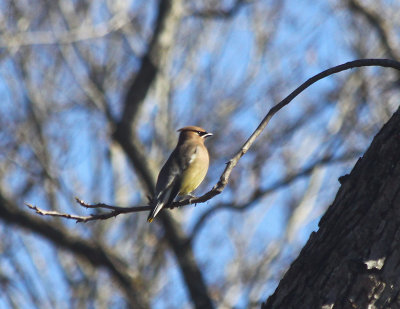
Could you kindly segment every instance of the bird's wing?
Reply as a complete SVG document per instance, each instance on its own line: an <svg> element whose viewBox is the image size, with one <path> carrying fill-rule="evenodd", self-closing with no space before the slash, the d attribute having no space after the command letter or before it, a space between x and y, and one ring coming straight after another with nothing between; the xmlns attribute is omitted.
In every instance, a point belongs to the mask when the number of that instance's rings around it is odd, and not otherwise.
<svg viewBox="0 0 400 309"><path fill-rule="evenodd" d="M182 171L186 170L195 159L198 153L198 148L199 146L193 143L187 143L179 149L180 153L180 157L179 155L180 160L179 164L182 170Z"/></svg>
<svg viewBox="0 0 400 309"><path fill-rule="evenodd" d="M189 143L176 148L162 168L159 175L156 186L156 198L162 195L165 190L173 189L171 193L176 192L174 198L178 192L181 178L183 171L187 169L194 160L197 154L198 150L198 146Z"/></svg>
<svg viewBox="0 0 400 309"><path fill-rule="evenodd" d="M198 146L194 145L190 143L188 143L176 148L167 161L161 170L157 181L156 190L156 200L164 200L166 204L171 203L178 193L180 188L182 172L187 169L194 159L198 151Z"/></svg>
<svg viewBox="0 0 400 309"><path fill-rule="evenodd" d="M180 178L181 170L176 155L174 151L169 158L162 168L160 172L157 180L155 196L151 202L153 208L148 217L148 222L152 222L153 219L164 206L167 205L173 201L179 191L180 185Z"/></svg>
<svg viewBox="0 0 400 309"><path fill-rule="evenodd" d="M155 197L152 202L153 208L149 215L148 221L151 222L157 214L165 205L170 205L173 201L180 191L182 178L182 172L188 168L195 158L198 151L198 146L191 144L187 144L176 148L162 168L157 180Z"/></svg>
<svg viewBox="0 0 400 309"><path fill-rule="evenodd" d="M157 180L156 189L156 197L159 197L162 192L167 190L170 189L177 180L179 177L181 173L181 169L176 155L175 154L175 150L170 156L167 161L162 168L160 172Z"/></svg>

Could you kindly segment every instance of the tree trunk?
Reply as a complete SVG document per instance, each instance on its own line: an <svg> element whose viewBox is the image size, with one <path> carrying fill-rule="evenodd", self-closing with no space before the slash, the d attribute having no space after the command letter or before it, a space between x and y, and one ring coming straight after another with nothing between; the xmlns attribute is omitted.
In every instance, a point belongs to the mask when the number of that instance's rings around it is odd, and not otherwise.
<svg viewBox="0 0 400 309"><path fill-rule="evenodd" d="M400 308L400 184L400 108L376 136L364 156L358 160L350 175L340 178L341 186L334 201L320 221L318 231L312 233L309 240L287 272L273 295L262 305L262 309L293 308Z"/></svg>

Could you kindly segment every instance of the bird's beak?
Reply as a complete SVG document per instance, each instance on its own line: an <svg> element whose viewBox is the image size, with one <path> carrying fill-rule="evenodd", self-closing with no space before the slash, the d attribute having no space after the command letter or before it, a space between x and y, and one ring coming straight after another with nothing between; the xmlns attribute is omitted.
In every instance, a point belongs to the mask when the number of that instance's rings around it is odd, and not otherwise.
<svg viewBox="0 0 400 309"><path fill-rule="evenodd" d="M208 132L205 134L201 136L204 138L204 139L210 136L213 136L213 133Z"/></svg>

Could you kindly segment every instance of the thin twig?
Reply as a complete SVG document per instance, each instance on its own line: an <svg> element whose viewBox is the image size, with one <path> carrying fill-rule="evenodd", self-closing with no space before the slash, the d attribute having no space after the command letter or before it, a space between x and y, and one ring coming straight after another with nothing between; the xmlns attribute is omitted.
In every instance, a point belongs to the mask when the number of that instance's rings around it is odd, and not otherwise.
<svg viewBox="0 0 400 309"><path fill-rule="evenodd" d="M151 207L149 206L139 206L127 207L115 206L102 203L93 204L89 204L85 202L77 197L75 197L76 202L80 205L86 208L103 208L121 212L121 213L132 212L146 211L151 209Z"/></svg>
<svg viewBox="0 0 400 309"><path fill-rule="evenodd" d="M83 223L96 220L103 220L111 218L123 213L146 211L150 210L152 208L149 206L125 207L114 206L108 205L102 203L90 205L79 199L77 197L76 200L81 206L88 208L106 208L112 210L109 212L97 214L92 214L88 216L82 216L64 213L62 213L55 211L50 211L39 208L37 206L27 203L24 204L31 209L35 210L36 213L45 216L62 217L68 219L76 220L76 222L83 222Z"/></svg>

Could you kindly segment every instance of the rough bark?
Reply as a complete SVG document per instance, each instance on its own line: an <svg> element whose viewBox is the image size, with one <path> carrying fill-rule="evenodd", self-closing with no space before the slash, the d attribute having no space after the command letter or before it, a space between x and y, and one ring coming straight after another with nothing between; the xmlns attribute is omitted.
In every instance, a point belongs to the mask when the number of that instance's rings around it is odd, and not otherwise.
<svg viewBox="0 0 400 309"><path fill-rule="evenodd" d="M399 109L376 136L364 156L360 158L350 174L340 178L342 184L333 203L319 223L319 230L313 233L298 257L292 264L273 295L263 304L262 308L286 308L400 308L400 249L398 245L400 238L400 111Z"/></svg>

